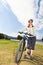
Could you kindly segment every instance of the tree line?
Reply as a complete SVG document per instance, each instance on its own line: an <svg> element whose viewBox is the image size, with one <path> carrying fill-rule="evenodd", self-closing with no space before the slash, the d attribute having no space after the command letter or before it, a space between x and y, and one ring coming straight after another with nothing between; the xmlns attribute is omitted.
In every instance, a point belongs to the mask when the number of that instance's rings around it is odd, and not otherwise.
<svg viewBox="0 0 43 65"><path fill-rule="evenodd" d="M0 33L0 39L4 39L9 40L11 39L6 35L2 33Z"/></svg>

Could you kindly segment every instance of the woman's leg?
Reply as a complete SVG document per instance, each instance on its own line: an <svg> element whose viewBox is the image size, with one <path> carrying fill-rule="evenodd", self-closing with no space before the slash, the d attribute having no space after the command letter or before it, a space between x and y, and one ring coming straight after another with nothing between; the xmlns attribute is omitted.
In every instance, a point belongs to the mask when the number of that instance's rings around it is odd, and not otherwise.
<svg viewBox="0 0 43 65"><path fill-rule="evenodd" d="M24 52L24 59L28 59L27 56L30 50L29 49L25 49L27 50ZM30 55L30 54L29 53L29 55Z"/></svg>
<svg viewBox="0 0 43 65"><path fill-rule="evenodd" d="M30 56L30 60L33 60L33 51L35 50L31 50Z"/></svg>
<svg viewBox="0 0 43 65"><path fill-rule="evenodd" d="M35 50L31 50L30 56L34 57L33 56L33 51Z"/></svg>
<svg viewBox="0 0 43 65"><path fill-rule="evenodd" d="M26 49L25 53L23 54L28 55L27 53L30 53L30 50L28 49Z"/></svg>
<svg viewBox="0 0 43 65"><path fill-rule="evenodd" d="M26 49L24 53L24 59L26 59L28 54L30 51L27 46L28 44L27 43L29 42L26 42L26 46L25 44ZM27 39L27 41L28 41L28 40Z"/></svg>
<svg viewBox="0 0 43 65"><path fill-rule="evenodd" d="M29 53L31 54L29 55L33 57L33 54L34 50L26 49L26 51L24 53L26 56L28 52Z"/></svg>

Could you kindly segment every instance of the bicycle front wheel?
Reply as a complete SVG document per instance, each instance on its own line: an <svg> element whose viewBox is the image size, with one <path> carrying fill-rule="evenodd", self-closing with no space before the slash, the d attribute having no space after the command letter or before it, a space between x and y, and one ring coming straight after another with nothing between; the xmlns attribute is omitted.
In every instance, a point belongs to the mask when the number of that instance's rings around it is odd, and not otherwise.
<svg viewBox="0 0 43 65"><path fill-rule="evenodd" d="M24 47L25 46L23 42L25 41L23 39L21 40L16 53L15 60L16 63L20 63L19 62L21 58L23 53Z"/></svg>

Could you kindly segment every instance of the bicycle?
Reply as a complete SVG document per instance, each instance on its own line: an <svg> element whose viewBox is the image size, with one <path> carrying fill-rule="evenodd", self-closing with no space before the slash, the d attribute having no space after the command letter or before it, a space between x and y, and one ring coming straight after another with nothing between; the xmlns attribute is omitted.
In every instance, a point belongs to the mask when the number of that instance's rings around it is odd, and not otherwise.
<svg viewBox="0 0 43 65"><path fill-rule="evenodd" d="M26 43L25 44L26 38L25 40L26 36L28 41L28 35L32 36L31 35L31 34L20 32L18 33L23 34L25 35L23 36L21 41L20 42L18 47L17 50L15 57L15 62L18 63L20 62L22 56Z"/></svg>

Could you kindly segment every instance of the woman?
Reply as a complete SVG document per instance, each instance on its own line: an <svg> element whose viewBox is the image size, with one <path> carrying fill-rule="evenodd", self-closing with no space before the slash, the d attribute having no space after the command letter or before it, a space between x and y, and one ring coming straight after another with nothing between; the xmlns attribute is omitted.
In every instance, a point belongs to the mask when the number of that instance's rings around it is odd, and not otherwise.
<svg viewBox="0 0 43 65"><path fill-rule="evenodd" d="M36 38L36 34L34 33L36 33L35 29L33 25L33 20L31 18L28 22L28 26L22 31L25 32L25 31L29 34L28 39L27 47L25 52L24 59L28 58L27 57L27 54L30 54L30 58L32 61L33 57L33 53L35 46Z"/></svg>

